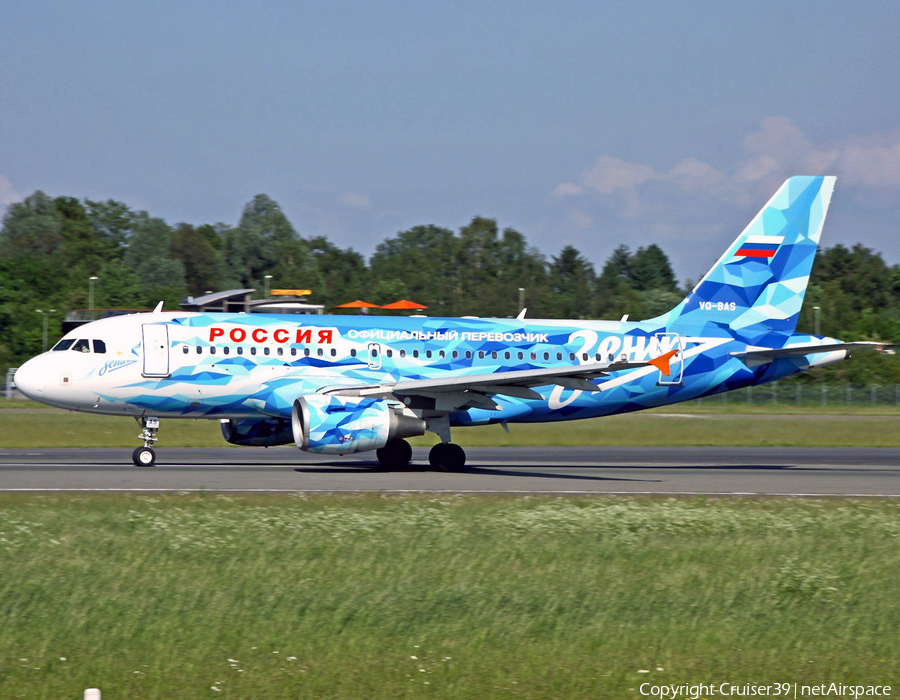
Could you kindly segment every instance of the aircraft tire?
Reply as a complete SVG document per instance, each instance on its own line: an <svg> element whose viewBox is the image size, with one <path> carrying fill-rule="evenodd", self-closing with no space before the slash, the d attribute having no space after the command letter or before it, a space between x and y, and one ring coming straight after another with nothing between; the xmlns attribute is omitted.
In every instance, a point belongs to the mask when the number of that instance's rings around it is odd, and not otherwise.
<svg viewBox="0 0 900 700"><path fill-rule="evenodd" d="M140 447L135 449L132 456L134 465L138 467L151 467L155 466L156 455L153 449L148 447Z"/></svg>
<svg viewBox="0 0 900 700"><path fill-rule="evenodd" d="M409 465L412 455L412 448L406 440L400 439L394 439L388 441L383 448L376 450L376 455L382 467L389 469L404 469Z"/></svg>
<svg viewBox="0 0 900 700"><path fill-rule="evenodd" d="M432 467L451 472L464 470L466 461L465 451L459 445L452 443L439 443L433 447L429 454L429 462Z"/></svg>

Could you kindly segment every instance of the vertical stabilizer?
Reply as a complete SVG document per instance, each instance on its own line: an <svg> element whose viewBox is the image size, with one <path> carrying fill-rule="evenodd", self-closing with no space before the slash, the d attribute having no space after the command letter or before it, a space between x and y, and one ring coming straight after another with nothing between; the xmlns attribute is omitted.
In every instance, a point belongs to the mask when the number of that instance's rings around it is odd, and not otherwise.
<svg viewBox="0 0 900 700"><path fill-rule="evenodd" d="M771 332L794 332L835 182L835 177L797 176L788 179L681 304L668 314L667 325L700 327L711 323L750 336Z"/></svg>

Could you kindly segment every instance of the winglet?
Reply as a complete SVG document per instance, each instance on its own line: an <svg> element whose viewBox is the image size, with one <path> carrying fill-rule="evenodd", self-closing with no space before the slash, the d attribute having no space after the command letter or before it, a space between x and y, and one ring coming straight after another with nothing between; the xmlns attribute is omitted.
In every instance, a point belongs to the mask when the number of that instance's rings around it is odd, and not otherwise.
<svg viewBox="0 0 900 700"><path fill-rule="evenodd" d="M153 311L153 313L161 313L163 308L164 301L160 301Z"/></svg>
<svg viewBox="0 0 900 700"><path fill-rule="evenodd" d="M676 348L668 352L653 359L649 360L649 364L658 368L664 376L670 376L671 372L670 365L670 360L680 351Z"/></svg>

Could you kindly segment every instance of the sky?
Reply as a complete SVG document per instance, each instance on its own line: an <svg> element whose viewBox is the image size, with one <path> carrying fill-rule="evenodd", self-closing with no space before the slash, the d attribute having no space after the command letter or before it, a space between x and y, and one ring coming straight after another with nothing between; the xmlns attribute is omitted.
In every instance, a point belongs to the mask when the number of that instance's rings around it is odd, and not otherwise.
<svg viewBox="0 0 900 700"><path fill-rule="evenodd" d="M788 176L798 173L839 176L822 244L861 244L882 252L888 263L900 263L900 10L898 2L567 2L301 2L293 0L214 2L33 1L6 4L0 14L0 210L40 189L53 196L119 200L170 222L237 224L244 205L261 192L277 200L301 236L319 236L371 256L378 242L414 225L435 224L457 230L478 214L520 231L548 257L573 244L599 269L615 247L658 244L670 257L680 280L699 279Z"/></svg>

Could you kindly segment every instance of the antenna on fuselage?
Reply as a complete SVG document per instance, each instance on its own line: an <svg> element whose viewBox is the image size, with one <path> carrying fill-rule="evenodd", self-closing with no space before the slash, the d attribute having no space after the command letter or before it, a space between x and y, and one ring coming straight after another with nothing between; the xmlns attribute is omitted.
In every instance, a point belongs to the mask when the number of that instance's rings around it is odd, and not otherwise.
<svg viewBox="0 0 900 700"><path fill-rule="evenodd" d="M152 313L156 314L157 313L161 313L163 308L164 301L161 300L154 309Z"/></svg>
<svg viewBox="0 0 900 700"><path fill-rule="evenodd" d="M525 315L527 311L527 308L522 308L522 309L519 313L516 318L518 320L523 320L525 319Z"/></svg>

